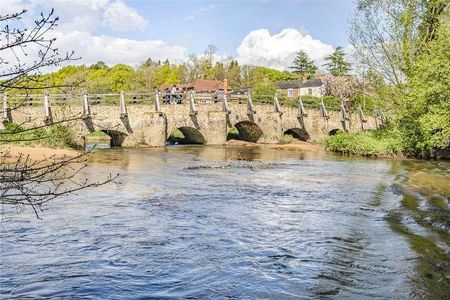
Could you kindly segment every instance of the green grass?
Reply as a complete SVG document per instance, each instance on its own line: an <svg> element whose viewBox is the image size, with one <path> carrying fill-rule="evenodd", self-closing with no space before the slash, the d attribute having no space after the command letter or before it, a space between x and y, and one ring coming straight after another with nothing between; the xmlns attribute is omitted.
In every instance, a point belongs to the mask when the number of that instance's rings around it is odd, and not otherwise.
<svg viewBox="0 0 450 300"><path fill-rule="evenodd" d="M178 139L183 139L184 137L183 133L178 129L176 129L169 135L172 137Z"/></svg>
<svg viewBox="0 0 450 300"><path fill-rule="evenodd" d="M393 130L387 129L381 129L373 131L366 131L355 133L340 132L333 136L328 137L325 141L325 150L335 152L346 154L352 154L364 156L381 157L396 157L403 156L403 150L401 138L398 133Z"/></svg>
<svg viewBox="0 0 450 300"><path fill-rule="evenodd" d="M87 136L94 137L110 137L102 131L98 130L99 131L95 131L88 134Z"/></svg>
<svg viewBox="0 0 450 300"><path fill-rule="evenodd" d="M0 132L0 143L5 145L12 144L29 146L34 145L39 145L52 148L66 148L77 149L81 146L75 142L75 134L69 126L61 125L56 125L38 129L27 131L20 125L12 123L5 124L5 130Z"/></svg>

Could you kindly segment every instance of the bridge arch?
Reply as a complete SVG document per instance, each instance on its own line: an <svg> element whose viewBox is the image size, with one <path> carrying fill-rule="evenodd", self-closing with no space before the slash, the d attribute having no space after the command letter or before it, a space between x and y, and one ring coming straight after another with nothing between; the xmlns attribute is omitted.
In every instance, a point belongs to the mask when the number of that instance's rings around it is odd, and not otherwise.
<svg viewBox="0 0 450 300"><path fill-rule="evenodd" d="M305 129L301 128L291 128L285 131L284 131L283 135L289 135L296 139L300 140L301 141L306 141L310 140L310 136L308 132Z"/></svg>
<svg viewBox="0 0 450 300"><path fill-rule="evenodd" d="M183 126L176 129L180 132L181 132L182 136L179 136L173 133L175 132L174 130L169 136L167 141L169 144L173 144L177 143L182 144L206 144L206 140L202 133L197 129L193 127Z"/></svg>
<svg viewBox="0 0 450 300"><path fill-rule="evenodd" d="M123 132L115 130L103 129L105 130L101 130L101 131L109 136L110 136L110 146L113 147L118 147L122 145L124 141L127 136L127 134L123 133Z"/></svg>
<svg viewBox="0 0 450 300"><path fill-rule="evenodd" d="M253 122L248 120L244 120L237 123L233 126L237 129L239 136L238 134L238 139L241 140L255 143L260 139L263 134L262 130L257 124Z"/></svg>
<svg viewBox="0 0 450 300"><path fill-rule="evenodd" d="M337 128L330 130L328 133L329 136L333 136L339 133L339 132L343 132L343 130L338 128Z"/></svg>

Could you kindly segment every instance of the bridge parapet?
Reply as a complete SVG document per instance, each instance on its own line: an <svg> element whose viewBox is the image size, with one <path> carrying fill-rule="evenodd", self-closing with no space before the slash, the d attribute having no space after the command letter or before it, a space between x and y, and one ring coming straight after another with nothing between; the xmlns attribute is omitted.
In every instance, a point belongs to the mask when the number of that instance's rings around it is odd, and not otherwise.
<svg viewBox="0 0 450 300"><path fill-rule="evenodd" d="M360 108L355 112L347 112L342 104L339 111L335 108L328 110L323 103L304 103L300 100L292 103L280 102L276 96L253 100L249 95L230 95L226 97L220 94L182 94L165 97L157 93L122 93L118 94L74 95L34 95L3 97L3 121L25 124L32 126L68 121L81 141L90 132L100 130L111 136L113 146L134 146L140 144L155 146L165 146L168 137L174 130L179 129L185 134L188 141L209 144L221 144L225 142L232 127L239 131L239 138L251 141L266 143L278 142L284 134L291 134L303 140L319 141L329 134L337 130L354 131L377 128L384 121L381 114L368 115Z"/></svg>

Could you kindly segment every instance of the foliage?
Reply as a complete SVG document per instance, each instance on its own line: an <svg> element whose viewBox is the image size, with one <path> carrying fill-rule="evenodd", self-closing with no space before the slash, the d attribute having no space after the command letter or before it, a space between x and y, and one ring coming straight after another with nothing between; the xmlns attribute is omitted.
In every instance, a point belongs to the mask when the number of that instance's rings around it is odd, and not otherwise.
<svg viewBox="0 0 450 300"><path fill-rule="evenodd" d="M251 93L253 101L272 101L269 99L273 99L273 96L276 92L276 87L275 83L271 81L266 78L266 79L260 81L252 88Z"/></svg>
<svg viewBox="0 0 450 300"><path fill-rule="evenodd" d="M344 76L348 74L348 73L351 69L350 63L348 63L345 59L345 54L342 48L343 47L338 47L334 50L336 51L330 55L326 57L327 63L323 65L326 66L328 71L334 76Z"/></svg>
<svg viewBox="0 0 450 300"><path fill-rule="evenodd" d="M306 76L309 80L314 75L317 70L317 67L312 60L310 60L307 54L303 51L298 51L292 66L290 68L294 70L293 72L298 74L303 77L304 76Z"/></svg>
<svg viewBox="0 0 450 300"><path fill-rule="evenodd" d="M442 149L450 147L450 103L449 99L450 91L450 73L449 69L450 63L450 26L450 17L447 15L443 18L447 25L439 28L435 34L435 39L429 42L426 49L417 57L414 64L411 68L410 86L410 91L407 97L400 107L397 122L403 133L404 141L411 155L427 156L433 148Z"/></svg>
<svg viewBox="0 0 450 300"><path fill-rule="evenodd" d="M410 156L427 157L433 149L450 149L450 73L448 67L450 63L450 21L448 1L440 0L414 0L410 1L392 0L360 0L358 4L358 10L352 24L351 37L359 63L363 64L370 79L369 83L371 90L368 95L373 103L382 105L390 111L391 126L397 130L405 153Z"/></svg>
<svg viewBox="0 0 450 300"><path fill-rule="evenodd" d="M19 124L11 123L5 123L5 129L2 133L1 142L7 144L11 143L25 145L40 145L52 148L66 148L77 149L80 147L76 142L74 133L70 126L58 124L50 127L39 128L28 131Z"/></svg>
<svg viewBox="0 0 450 300"><path fill-rule="evenodd" d="M336 152L347 154L352 154L365 156L388 157L401 156L404 150L401 142L399 138L399 133L390 128L386 128L374 131L366 131L355 133L348 133L340 131L336 135L328 137L325 141L325 146L326 150Z"/></svg>

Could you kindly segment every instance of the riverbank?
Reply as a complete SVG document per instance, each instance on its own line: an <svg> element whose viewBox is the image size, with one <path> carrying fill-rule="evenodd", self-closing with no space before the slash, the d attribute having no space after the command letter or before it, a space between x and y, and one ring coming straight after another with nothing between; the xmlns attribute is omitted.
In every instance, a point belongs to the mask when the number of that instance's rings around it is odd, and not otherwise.
<svg viewBox="0 0 450 300"><path fill-rule="evenodd" d="M345 132L339 132L335 135L327 137L324 142L324 147L326 151L344 154L349 154L369 157L386 158L405 158L404 150L401 139L395 132L384 130L372 130L370 131L365 131L353 133Z"/></svg>
<svg viewBox="0 0 450 300"><path fill-rule="evenodd" d="M288 143L272 144L273 145L267 144L260 144L239 140L235 140L233 139L226 142L223 146L249 147L257 147L263 145L265 145L274 150L289 151L299 151L318 152L325 151L323 147L317 144L312 144L312 143L295 140L293 140Z"/></svg>
<svg viewBox="0 0 450 300"><path fill-rule="evenodd" d="M53 159L65 159L75 157L80 153L75 150L56 148L50 148L36 145L36 146L9 145L5 146L4 145L0 147L0 152L7 160L12 159L17 159L20 157L27 157L32 160L43 160L52 158Z"/></svg>

